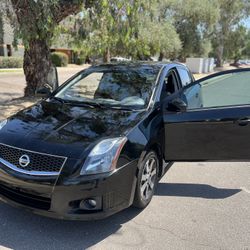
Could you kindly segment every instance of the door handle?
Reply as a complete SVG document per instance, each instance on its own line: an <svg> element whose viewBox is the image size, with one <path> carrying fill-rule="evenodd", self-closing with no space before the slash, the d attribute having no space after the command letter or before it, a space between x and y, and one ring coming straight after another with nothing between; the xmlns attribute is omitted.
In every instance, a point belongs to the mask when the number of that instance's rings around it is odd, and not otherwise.
<svg viewBox="0 0 250 250"><path fill-rule="evenodd" d="M250 123L250 119L246 118L242 118L244 119L240 119L235 122L240 126L245 126L249 124Z"/></svg>

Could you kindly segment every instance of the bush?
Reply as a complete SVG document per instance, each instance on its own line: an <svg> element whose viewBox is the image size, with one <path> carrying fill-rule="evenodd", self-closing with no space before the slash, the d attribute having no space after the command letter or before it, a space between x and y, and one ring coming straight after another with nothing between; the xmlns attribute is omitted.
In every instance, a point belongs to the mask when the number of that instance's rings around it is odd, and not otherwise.
<svg viewBox="0 0 250 250"><path fill-rule="evenodd" d="M85 58L83 57L77 57L76 62L77 65L81 65L85 64Z"/></svg>
<svg viewBox="0 0 250 250"><path fill-rule="evenodd" d="M53 52L51 56L52 62L54 66L59 67L66 67L68 64L69 59L67 55L65 53L59 52Z"/></svg>
<svg viewBox="0 0 250 250"><path fill-rule="evenodd" d="M23 58L19 57L0 57L0 68L22 68L23 66Z"/></svg>

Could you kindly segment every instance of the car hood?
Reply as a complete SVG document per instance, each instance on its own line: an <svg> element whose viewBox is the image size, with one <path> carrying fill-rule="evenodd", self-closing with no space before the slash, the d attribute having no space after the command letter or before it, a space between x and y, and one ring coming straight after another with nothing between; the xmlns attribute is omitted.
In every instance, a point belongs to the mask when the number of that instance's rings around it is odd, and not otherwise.
<svg viewBox="0 0 250 250"><path fill-rule="evenodd" d="M12 146L34 151L65 156L78 159L84 151L94 145L103 138L123 136L140 121L146 111L126 111L102 108L80 107L60 103L53 101L41 101L35 105L20 112L8 119L8 122L0 132L0 142Z"/></svg>

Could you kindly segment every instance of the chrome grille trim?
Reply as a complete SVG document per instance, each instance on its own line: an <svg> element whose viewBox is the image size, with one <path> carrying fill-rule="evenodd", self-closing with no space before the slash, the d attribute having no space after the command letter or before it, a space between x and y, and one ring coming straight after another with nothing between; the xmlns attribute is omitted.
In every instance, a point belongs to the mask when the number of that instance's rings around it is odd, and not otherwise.
<svg viewBox="0 0 250 250"><path fill-rule="evenodd" d="M54 172L52 171L41 171L27 170L19 168L15 165L11 163L0 157L0 163L1 163L5 166L17 172L29 175L38 176L58 176L60 173L66 162L68 158L66 157L55 155L33 151L20 148L12 146L2 143L0 143L0 145L18 150L34 154L42 155L46 157L47 156L58 158L61 158L63 161L59 171Z"/></svg>
<svg viewBox="0 0 250 250"><path fill-rule="evenodd" d="M0 143L0 145L6 146L12 148L28 152L42 155L46 156L50 156L64 159L67 159L67 157L55 155L44 153L34 151L28 150L25 149L12 146L2 143Z"/></svg>
<svg viewBox="0 0 250 250"><path fill-rule="evenodd" d="M0 159L0 163L1 163L7 167L17 172L29 175L38 176L58 176L59 174L59 172L50 172L34 171L26 171L22 169L17 168L17 167L1 158Z"/></svg>

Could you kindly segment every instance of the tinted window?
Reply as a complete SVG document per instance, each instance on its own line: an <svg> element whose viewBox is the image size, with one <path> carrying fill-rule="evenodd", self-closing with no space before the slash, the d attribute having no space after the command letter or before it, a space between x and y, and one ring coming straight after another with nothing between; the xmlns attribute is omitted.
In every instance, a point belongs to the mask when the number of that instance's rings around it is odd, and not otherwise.
<svg viewBox="0 0 250 250"><path fill-rule="evenodd" d="M250 72L238 72L236 73L232 73L210 78L210 79L202 82L202 88L203 106L206 107L229 106L234 105L239 105L250 104Z"/></svg>
<svg viewBox="0 0 250 250"><path fill-rule="evenodd" d="M229 73L213 77L206 80L201 81L199 86L196 90L196 96L201 96L201 103L203 108L216 107L221 107L239 105L250 105L250 70L245 72L239 72ZM183 94L185 95L188 102L189 109L200 108L200 102L195 108L195 105L189 105L190 100L189 93L194 87L190 87L185 90Z"/></svg>
<svg viewBox="0 0 250 250"><path fill-rule="evenodd" d="M178 68L178 72L182 83L182 86L185 86L191 83L192 81L192 80L187 70L186 70L182 68Z"/></svg>

